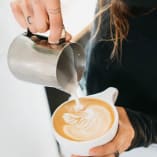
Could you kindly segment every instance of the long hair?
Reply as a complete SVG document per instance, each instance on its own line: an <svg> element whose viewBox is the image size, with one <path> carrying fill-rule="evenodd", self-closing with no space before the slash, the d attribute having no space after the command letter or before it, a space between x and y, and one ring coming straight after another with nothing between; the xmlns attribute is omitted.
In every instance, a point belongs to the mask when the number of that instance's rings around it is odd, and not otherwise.
<svg viewBox="0 0 157 157"><path fill-rule="evenodd" d="M128 19L128 15L131 15L128 6L122 1L124 0L98 0L96 12L96 14L95 16L97 20L97 26L95 26L95 31L93 37L93 38L99 34L100 28L103 22L103 24L107 21L102 22L104 17L105 11L107 11L109 15L109 20L107 20L108 23L109 21L110 33L110 40L114 41L113 42L113 49L111 54L111 58L118 57L119 57L122 49L122 44L123 40L127 37L129 29ZM103 27L105 27L104 24Z"/></svg>

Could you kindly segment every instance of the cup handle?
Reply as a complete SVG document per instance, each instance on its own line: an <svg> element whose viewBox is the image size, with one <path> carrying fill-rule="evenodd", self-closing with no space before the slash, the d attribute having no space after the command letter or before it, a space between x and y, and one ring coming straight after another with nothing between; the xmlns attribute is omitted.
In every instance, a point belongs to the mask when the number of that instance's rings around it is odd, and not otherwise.
<svg viewBox="0 0 157 157"><path fill-rule="evenodd" d="M108 95L110 102L111 100L112 104L115 104L116 101L119 93L118 89L113 87L111 87L107 88L104 92L104 95L105 93L107 97Z"/></svg>
<svg viewBox="0 0 157 157"><path fill-rule="evenodd" d="M97 98L102 99L102 100L107 102L112 105L114 105L117 99L118 95L119 92L117 88L113 87L110 87L108 88L102 92L101 92L97 94L91 95L92 98L93 96Z"/></svg>

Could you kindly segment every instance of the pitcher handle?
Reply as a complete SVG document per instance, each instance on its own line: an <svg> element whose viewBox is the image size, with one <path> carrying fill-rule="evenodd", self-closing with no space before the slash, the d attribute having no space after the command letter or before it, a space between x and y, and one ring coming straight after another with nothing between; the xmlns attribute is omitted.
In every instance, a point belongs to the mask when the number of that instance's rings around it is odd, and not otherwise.
<svg viewBox="0 0 157 157"><path fill-rule="evenodd" d="M39 38L41 40L47 40L48 42L48 37L42 35L34 34L28 29L30 28L27 28L27 31L23 34L26 36L30 38L33 36L35 36ZM48 43L51 45L61 45L65 43L66 43L66 41L65 37L62 37L60 38L58 43L54 44Z"/></svg>

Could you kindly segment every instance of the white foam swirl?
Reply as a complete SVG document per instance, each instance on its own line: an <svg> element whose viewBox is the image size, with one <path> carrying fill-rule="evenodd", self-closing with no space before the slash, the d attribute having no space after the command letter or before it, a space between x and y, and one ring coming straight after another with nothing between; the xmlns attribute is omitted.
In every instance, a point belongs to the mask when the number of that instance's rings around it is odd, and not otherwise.
<svg viewBox="0 0 157 157"><path fill-rule="evenodd" d="M101 106L95 105L91 105L93 106L89 106L86 110L79 112L75 114L71 113L65 113L63 116L63 118L66 123L66 124L63 128L66 135L75 140L77 140L84 141L93 139L103 135L108 129L110 127L111 121L111 116L109 111L103 107Z"/></svg>

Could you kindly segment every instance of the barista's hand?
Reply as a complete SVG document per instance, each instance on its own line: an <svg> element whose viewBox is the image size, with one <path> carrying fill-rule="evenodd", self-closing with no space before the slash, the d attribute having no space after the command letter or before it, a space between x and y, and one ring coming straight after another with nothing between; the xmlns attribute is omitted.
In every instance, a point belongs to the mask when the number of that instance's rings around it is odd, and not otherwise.
<svg viewBox="0 0 157 157"><path fill-rule="evenodd" d="M118 151L120 153L121 153L128 149L131 144L132 141L134 137L134 130L128 118L127 113L126 113L124 108L120 107L117 107L117 108L119 115L119 128L116 137L110 142L104 145L93 148L90 151L90 156L93 157L116 157L115 153ZM81 157L79 156L71 155L73 156L71 157Z"/></svg>
<svg viewBox="0 0 157 157"><path fill-rule="evenodd" d="M56 43L60 39L62 35L65 36L66 41L70 41L71 39L71 35L67 32L64 33L63 28L64 27L63 22L61 11L61 9L60 0L13 0L11 3L11 5L12 11L18 23L24 28L29 28L32 33L36 33L38 32L42 33L47 31L50 30L49 41L51 43Z"/></svg>

